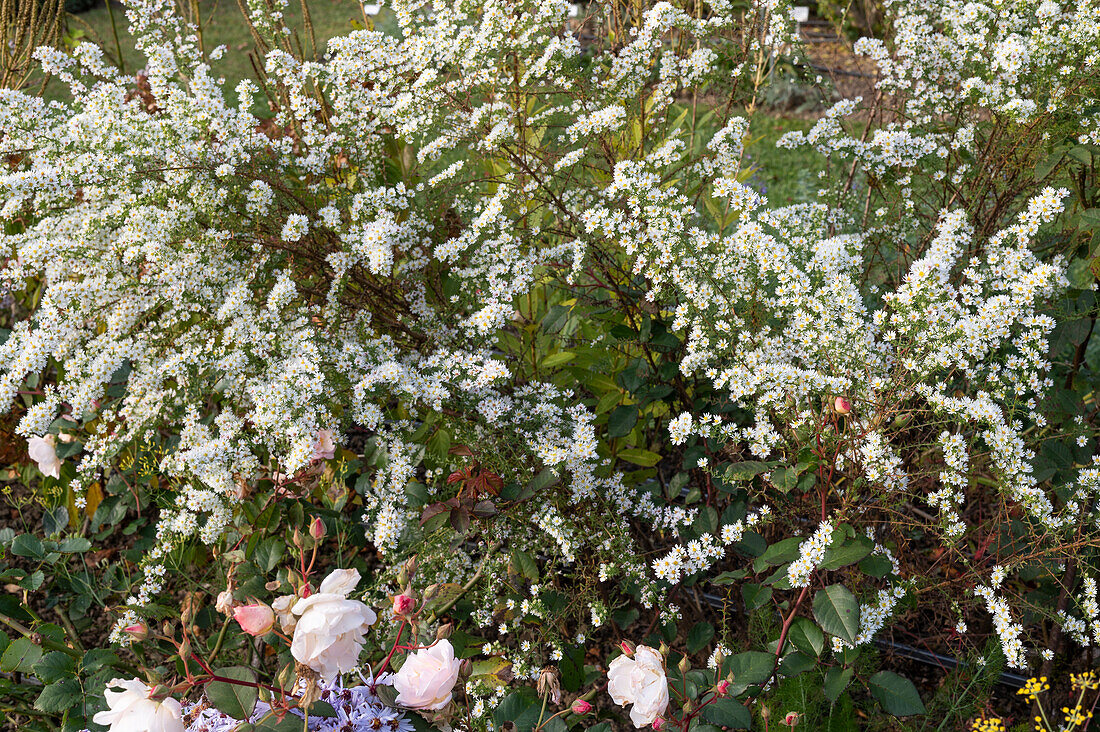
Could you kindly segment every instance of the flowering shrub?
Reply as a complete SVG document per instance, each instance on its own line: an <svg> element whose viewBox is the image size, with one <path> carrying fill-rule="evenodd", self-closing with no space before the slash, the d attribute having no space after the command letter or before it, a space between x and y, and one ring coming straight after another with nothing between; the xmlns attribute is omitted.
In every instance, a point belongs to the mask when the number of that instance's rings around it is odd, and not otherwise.
<svg viewBox="0 0 1100 732"><path fill-rule="evenodd" d="M94 44L35 52L44 69L70 86L72 100L58 103L10 89L0 95L5 266L0 277L18 307L0 351L0 389L41 476L47 540L10 531L11 577L26 594L42 588L47 570L80 600L77 615L112 604L111 653L87 658L71 618L49 630L29 599L0 609L21 638L6 644L0 669L35 672L46 685L37 707L70 725L123 724L127 708L151 709L167 726L278 725L323 697L351 723L563 730L597 708L643 725L748 727L767 712L767 696L814 674L821 702L868 695L894 716L927 711L916 686L863 652L892 625L951 630L993 669L1032 667L1096 642L1095 519L1100 473L1095 457L1097 179L1100 5L932 1L890 4L891 34L855 44L878 67L872 98L845 99L779 145L825 159L817 200L776 207L753 185L747 145L776 66L802 54L787 3L591 4L573 21L567 2L393 2L399 34L365 28L331 40L323 62L310 58L281 11L245 4L261 63L229 100L196 34L168 1L132 0L126 17L147 66L135 80L113 68ZM175 692L229 688L227 700L176 708L138 679L97 714L77 678L100 690L118 669L183 678ZM100 595L69 555L87 553L132 511L140 540L102 574ZM246 667L261 666L270 679L230 677L208 666L228 645ZM249 710L228 709L240 686L255 691ZM369 659L363 687L340 686ZM316 588L310 574L348 561ZM609 658L622 636L645 643Z"/></svg>

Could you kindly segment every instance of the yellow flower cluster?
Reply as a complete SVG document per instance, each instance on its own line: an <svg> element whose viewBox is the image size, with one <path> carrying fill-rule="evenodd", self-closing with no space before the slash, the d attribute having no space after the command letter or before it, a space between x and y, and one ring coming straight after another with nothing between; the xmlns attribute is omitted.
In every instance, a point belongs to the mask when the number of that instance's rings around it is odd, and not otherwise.
<svg viewBox="0 0 1100 732"><path fill-rule="evenodd" d="M972 732L1005 732L1006 728L1002 720L996 717L987 718L983 716L973 721L971 728Z"/></svg>
<svg viewBox="0 0 1100 732"><path fill-rule="evenodd" d="M1033 677L1029 679L1022 688L1018 690L1017 694L1027 696L1030 701L1035 701L1040 693L1049 690L1050 686L1047 682L1047 677L1044 676L1040 677Z"/></svg>

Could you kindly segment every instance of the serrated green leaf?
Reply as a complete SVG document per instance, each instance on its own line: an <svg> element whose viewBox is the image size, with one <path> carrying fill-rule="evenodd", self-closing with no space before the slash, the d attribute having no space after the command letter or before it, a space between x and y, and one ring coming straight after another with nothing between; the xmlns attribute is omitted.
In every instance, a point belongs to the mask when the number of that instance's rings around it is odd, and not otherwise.
<svg viewBox="0 0 1100 732"><path fill-rule="evenodd" d="M859 631L859 604L855 597L843 585L835 584L816 592L813 603L813 614L819 625L824 631L853 644Z"/></svg>
<svg viewBox="0 0 1100 732"><path fill-rule="evenodd" d="M702 709L702 716L713 724L730 729L751 729L752 717L748 708L731 699L720 699Z"/></svg>
<svg viewBox="0 0 1100 732"><path fill-rule="evenodd" d="M809 618L799 617L792 624L788 636L789 641L800 651L810 656L816 657L820 656L824 648L824 634Z"/></svg>
<svg viewBox="0 0 1100 732"><path fill-rule="evenodd" d="M849 684L854 674L854 669L850 667L847 668L836 666L829 669L826 675L823 687L825 697L831 702L835 702L840 695Z"/></svg>
<svg viewBox="0 0 1100 732"><path fill-rule="evenodd" d="M34 704L35 708L43 712L51 714L59 714L79 704L83 698L83 693L79 682L73 678L66 678L55 683L51 683L44 687Z"/></svg>
<svg viewBox="0 0 1100 732"><path fill-rule="evenodd" d="M880 671L872 676L869 680L870 691L887 712L895 716L906 716L926 713L926 709L914 684L904 677L891 671Z"/></svg>
<svg viewBox="0 0 1100 732"><path fill-rule="evenodd" d="M41 647L32 643L29 638L23 637L11 642L0 657L0 671L9 673L18 671L31 673L34 667L42 657L43 652Z"/></svg>
<svg viewBox="0 0 1100 732"><path fill-rule="evenodd" d="M75 660L69 654L58 651L52 651L44 655L34 666L34 674L45 684L52 684L75 674Z"/></svg>
<svg viewBox="0 0 1100 732"><path fill-rule="evenodd" d="M693 654L697 653L707 646L715 636L715 629L712 624L705 622L700 622L695 624L689 632L686 645L689 653Z"/></svg>
<svg viewBox="0 0 1100 732"><path fill-rule="evenodd" d="M511 554L511 564L517 573L533 581L538 581L539 577L538 567L534 559L528 553L518 550L513 550Z"/></svg>
<svg viewBox="0 0 1100 732"><path fill-rule="evenodd" d="M212 705L220 711L235 719L246 720L250 717L256 705L257 699L257 687L233 683L225 681L214 681L206 685L205 693ZM239 681L256 682L256 673L249 668L234 666L214 670L217 676Z"/></svg>

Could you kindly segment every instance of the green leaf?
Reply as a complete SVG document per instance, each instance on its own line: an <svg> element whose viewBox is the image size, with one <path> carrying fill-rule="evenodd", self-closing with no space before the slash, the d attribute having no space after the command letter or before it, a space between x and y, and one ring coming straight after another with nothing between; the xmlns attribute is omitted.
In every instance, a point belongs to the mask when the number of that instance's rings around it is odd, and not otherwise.
<svg viewBox="0 0 1100 732"><path fill-rule="evenodd" d="M825 570L835 570L849 565L861 560L870 554L873 548L873 542L865 537L860 536L848 540L841 544L830 546L825 553L819 568Z"/></svg>
<svg viewBox="0 0 1100 732"><path fill-rule="evenodd" d="M659 454L640 448L630 448L619 452L618 457L626 461L642 467L652 467L660 461L661 457Z"/></svg>
<svg viewBox="0 0 1100 732"><path fill-rule="evenodd" d="M860 561L859 566L864 573L877 578L881 578L885 577L893 571L893 565L885 555L879 554L873 554Z"/></svg>
<svg viewBox="0 0 1100 732"><path fill-rule="evenodd" d="M786 493L793 489L798 483L799 471L794 467L780 467L772 471L770 480L774 486L782 492Z"/></svg>
<svg viewBox="0 0 1100 732"><path fill-rule="evenodd" d="M840 584L835 584L816 592L813 603L813 614L819 625L824 631L840 638L854 645L859 629L859 604L850 591Z"/></svg>
<svg viewBox="0 0 1100 732"><path fill-rule="evenodd" d="M616 438L625 436L629 434L636 424L638 420L639 412L637 405L623 405L616 408L609 414L607 436L610 438Z"/></svg>
<svg viewBox="0 0 1100 732"><path fill-rule="evenodd" d="M83 693L79 682L74 678L68 678L45 686L35 702L34 707L39 710L51 714L59 714L79 704L83 698Z"/></svg>
<svg viewBox="0 0 1100 732"><path fill-rule="evenodd" d="M798 650L810 656L816 657L820 656L824 648L824 636L821 630L811 621L807 618L800 617L794 621L788 634L788 639Z"/></svg>
<svg viewBox="0 0 1100 732"><path fill-rule="evenodd" d="M724 673L734 673L734 680L729 692L731 696L736 697L751 685L760 684L766 681L771 675L776 663L776 658L775 654L758 651L748 651L728 657L723 663Z"/></svg>
<svg viewBox="0 0 1100 732"><path fill-rule="evenodd" d="M1053 152L1036 166L1034 170L1034 176L1035 180L1041 180L1047 177L1055 169L1065 156L1066 152L1064 149Z"/></svg>
<svg viewBox="0 0 1100 732"><path fill-rule="evenodd" d="M773 594L773 589L756 583L747 583L741 586L741 593L746 606L746 611L751 612L765 605L771 598Z"/></svg>
<svg viewBox="0 0 1100 732"><path fill-rule="evenodd" d="M264 573L270 573L282 558L285 546L285 542L280 537L269 537L258 546L253 554L252 559Z"/></svg>
<svg viewBox="0 0 1100 732"><path fill-rule="evenodd" d="M694 625L688 634L687 643L687 649L690 654L697 653L707 646L715 636L715 630L714 626L706 622L699 622Z"/></svg>
<svg viewBox="0 0 1100 732"><path fill-rule="evenodd" d="M34 559L41 560L45 558L46 554L43 544L38 538L31 534L25 534L17 535L13 540L10 547L11 553L16 556L29 557Z"/></svg>
<svg viewBox="0 0 1100 732"><path fill-rule="evenodd" d="M826 675L823 687L824 695L830 702L834 702L849 684L854 674L854 668L848 667L835 666L829 669Z"/></svg>
<svg viewBox="0 0 1100 732"><path fill-rule="evenodd" d="M525 552L514 549L511 553L511 564L517 573L533 581L538 581L539 577L538 567L534 559L530 555Z"/></svg>
<svg viewBox="0 0 1100 732"><path fill-rule="evenodd" d="M733 729L751 729L751 712L743 705L731 699L723 698L705 707L702 712L703 717L717 726Z"/></svg>
<svg viewBox="0 0 1100 732"><path fill-rule="evenodd" d="M257 689L253 686L248 686L222 681L213 681L207 685L205 690L207 698L218 710L235 719L246 720L251 716L257 701ZM256 682L255 672L248 668L236 666L214 670L217 676L223 677L239 681Z"/></svg>
<svg viewBox="0 0 1100 732"><path fill-rule="evenodd" d="M17 671L32 672L34 667L42 657L43 652L41 647L32 643L30 639L23 637L15 640L10 643L0 658L0 671L11 673Z"/></svg>
<svg viewBox="0 0 1100 732"><path fill-rule="evenodd" d="M745 461L731 464L725 471L725 478L729 481L744 481L749 480L758 475L765 472L774 467L774 463L755 461Z"/></svg>
<svg viewBox="0 0 1100 732"><path fill-rule="evenodd" d="M517 730L533 730L538 723L542 706L541 700L535 695L531 689L525 688L506 696L493 713L494 718L498 727L505 722L512 722ZM547 732L565 732L566 728L560 718L555 718L541 728Z"/></svg>
<svg viewBox="0 0 1100 732"><path fill-rule="evenodd" d="M576 354L572 352L562 351L548 356L541 361L541 366L545 368L552 368L566 364L576 358Z"/></svg>
<svg viewBox="0 0 1100 732"><path fill-rule="evenodd" d="M1080 223L1083 229L1091 229L1100 228L1100 208L1090 208L1080 212Z"/></svg>
<svg viewBox="0 0 1100 732"><path fill-rule="evenodd" d="M68 654L58 651L53 651L45 654L34 666L34 673L44 684L52 684L75 674L75 660Z"/></svg>
<svg viewBox="0 0 1100 732"><path fill-rule="evenodd" d="M89 539L82 537L71 537L64 540L59 547L59 551L65 553L76 553L88 551L92 545Z"/></svg>
<svg viewBox="0 0 1100 732"><path fill-rule="evenodd" d="M759 572L765 567L783 564L798 558L800 552L799 547L803 539L799 537L790 537L768 546L764 553L754 561L754 569Z"/></svg>
<svg viewBox="0 0 1100 732"><path fill-rule="evenodd" d="M891 671L881 671L870 677L869 684L871 693L880 703L887 712L895 716L906 716L926 713L926 709L914 684L909 680Z"/></svg>

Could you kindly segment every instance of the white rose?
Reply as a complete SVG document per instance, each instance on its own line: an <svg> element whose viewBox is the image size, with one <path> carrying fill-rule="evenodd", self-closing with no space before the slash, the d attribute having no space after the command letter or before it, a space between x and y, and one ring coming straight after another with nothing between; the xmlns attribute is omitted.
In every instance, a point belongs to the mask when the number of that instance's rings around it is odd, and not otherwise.
<svg viewBox="0 0 1100 732"><path fill-rule="evenodd" d="M55 448L56 442L55 436L51 434L44 437L31 437L28 441L28 452L31 459L37 462L39 469L44 475L59 478L61 461L57 457Z"/></svg>
<svg viewBox="0 0 1100 732"><path fill-rule="evenodd" d="M345 595L354 588L361 577L356 570L336 570L323 581L318 592L295 603L290 611L297 617L291 649L294 658L318 672L326 682L337 675L355 669L367 629L377 620L377 614L362 602L347 599Z"/></svg>
<svg viewBox="0 0 1100 732"><path fill-rule="evenodd" d="M180 702L170 697L161 702L149 698L150 687L138 679L127 680L113 679L104 693L109 709L95 714L92 720L98 724L108 726L111 732L184 732ZM124 691L112 691L110 687L120 687Z"/></svg>
<svg viewBox="0 0 1100 732"><path fill-rule="evenodd" d="M669 703L669 695L663 660L659 652L647 646L641 645L634 650L633 657L619 656L610 663L608 671L609 683L607 689L614 702L622 706L634 704L629 716L637 729L652 725L657 717L664 715Z"/></svg>
<svg viewBox="0 0 1100 732"><path fill-rule="evenodd" d="M453 688L458 678L461 661L454 656L454 649L448 640L444 639L437 642L432 646L410 654L394 677L393 686L399 693L395 703L410 708L432 710L441 709L451 702Z"/></svg>

